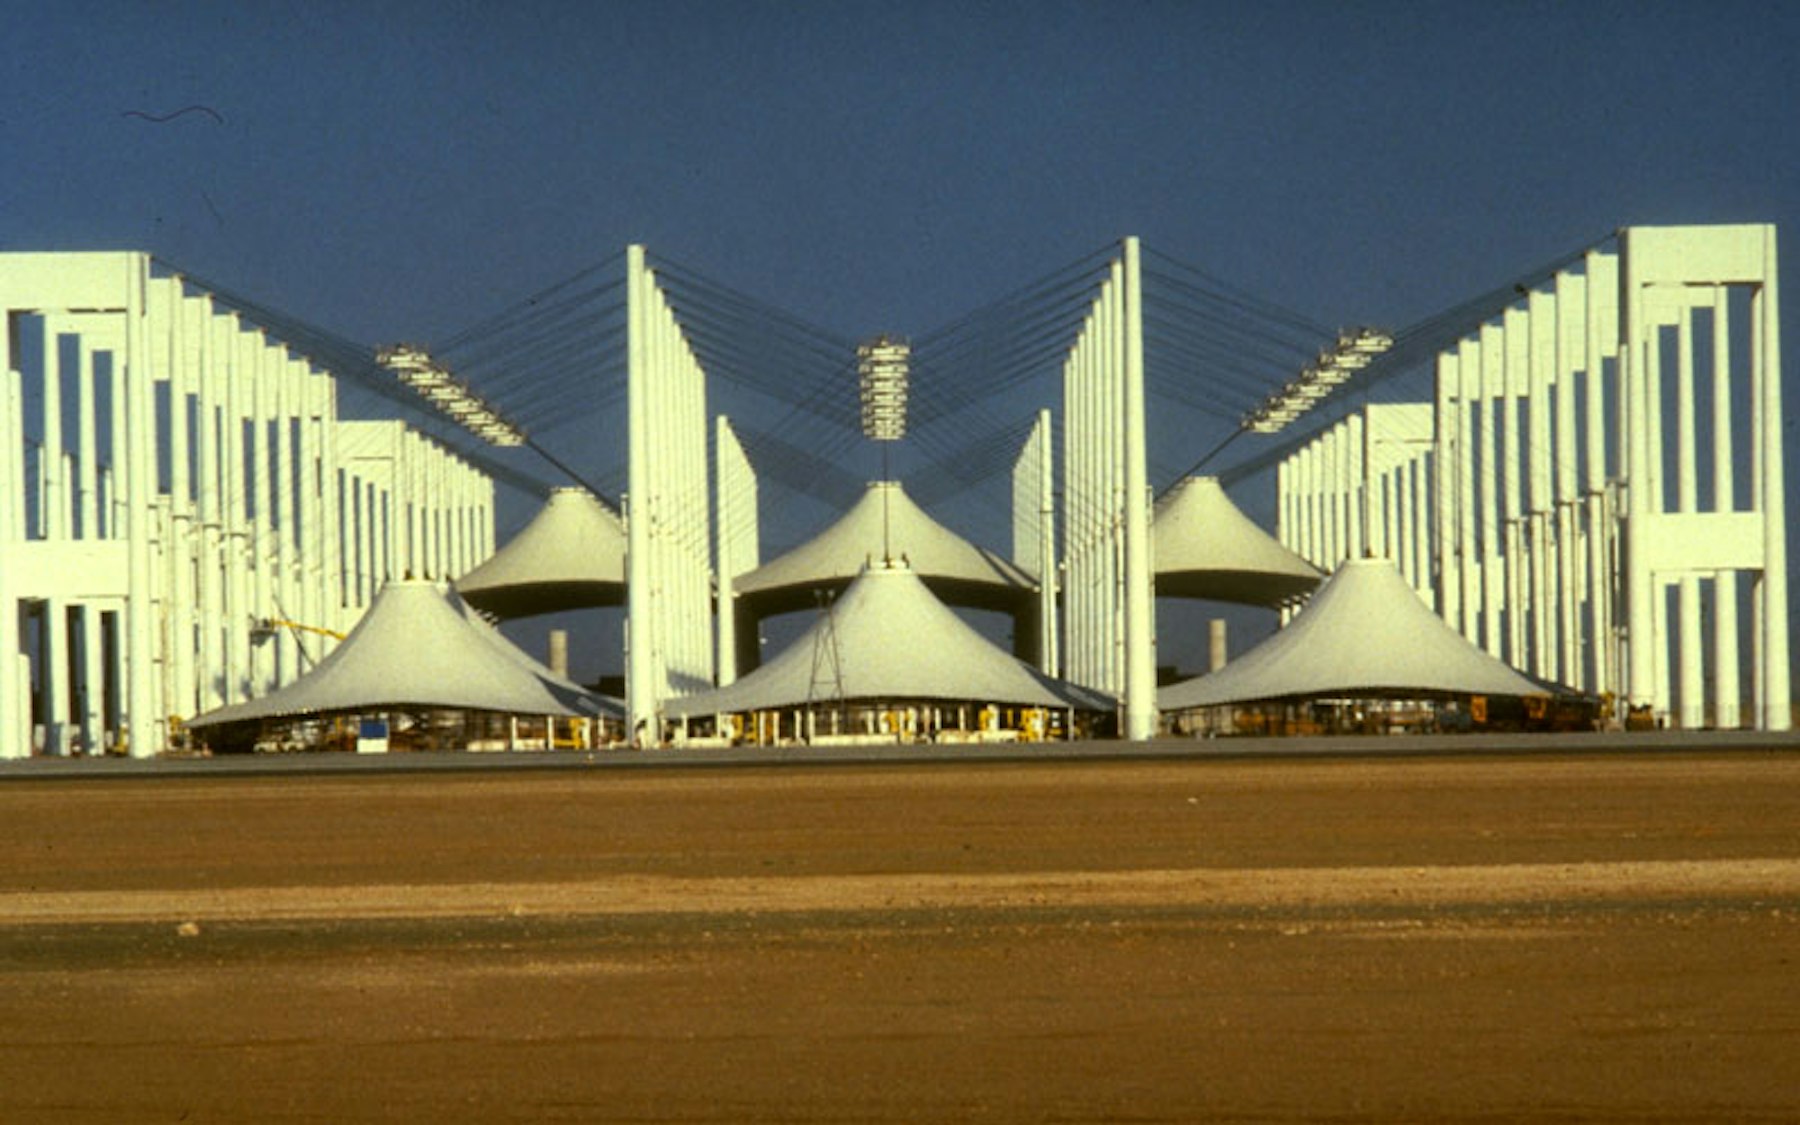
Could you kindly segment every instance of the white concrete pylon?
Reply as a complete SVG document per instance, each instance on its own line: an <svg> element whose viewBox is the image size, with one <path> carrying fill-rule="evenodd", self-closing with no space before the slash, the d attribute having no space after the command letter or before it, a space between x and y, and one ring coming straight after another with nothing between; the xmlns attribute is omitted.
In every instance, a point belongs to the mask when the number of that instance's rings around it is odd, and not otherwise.
<svg viewBox="0 0 1800 1125"><path fill-rule="evenodd" d="M759 566L758 488L754 470L727 417L720 415L716 421L715 533L717 542L715 554L717 642L717 682L722 688L738 678L735 579Z"/></svg>
<svg viewBox="0 0 1800 1125"><path fill-rule="evenodd" d="M1055 514L1054 469L1051 445L1051 412L1041 409L1015 463L1012 493L1013 515L1012 557L1021 569L1035 576L1038 582L1037 663L1040 670L1053 677L1059 674L1057 615L1057 582L1055 554Z"/></svg>
<svg viewBox="0 0 1800 1125"><path fill-rule="evenodd" d="M631 736L645 742L660 742L661 706L666 697L702 689L714 680L712 541L704 375L641 246L633 245L626 252L628 449L627 538L627 711Z"/></svg>
<svg viewBox="0 0 1800 1125"><path fill-rule="evenodd" d="M1145 461L1141 273L1139 241L1126 238L1119 257L1111 265L1064 365L1064 516L1065 634L1069 639L1068 678L1119 700L1122 735L1135 741L1152 737L1157 726L1154 676L1155 648L1147 465Z"/></svg>

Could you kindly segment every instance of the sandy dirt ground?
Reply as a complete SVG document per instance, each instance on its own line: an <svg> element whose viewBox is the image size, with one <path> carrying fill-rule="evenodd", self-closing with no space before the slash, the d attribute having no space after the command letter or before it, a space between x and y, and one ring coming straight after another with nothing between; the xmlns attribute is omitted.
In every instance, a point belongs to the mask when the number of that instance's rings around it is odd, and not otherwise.
<svg viewBox="0 0 1800 1125"><path fill-rule="evenodd" d="M0 782L0 1121L1336 1121L1800 1121L1800 751L1683 755L928 765Z"/></svg>

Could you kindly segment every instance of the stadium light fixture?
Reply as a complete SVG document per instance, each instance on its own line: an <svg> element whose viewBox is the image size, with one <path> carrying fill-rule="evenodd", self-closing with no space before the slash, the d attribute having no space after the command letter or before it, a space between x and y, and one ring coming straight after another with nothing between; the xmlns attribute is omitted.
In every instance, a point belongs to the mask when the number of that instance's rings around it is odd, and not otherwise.
<svg viewBox="0 0 1800 1125"><path fill-rule="evenodd" d="M503 416L464 383L434 361L424 349L403 343L378 350L376 360L394 373L400 381L418 393L454 422L482 441L495 446L517 446L525 444L526 436L520 427Z"/></svg>
<svg viewBox="0 0 1800 1125"><path fill-rule="evenodd" d="M904 437L906 428L910 345L898 338L882 335L862 344L857 348L861 409L861 425L865 437L878 441L897 441Z"/></svg>
<svg viewBox="0 0 1800 1125"><path fill-rule="evenodd" d="M1360 328L1341 333L1334 346L1324 351L1298 375L1244 417L1240 425L1241 429L1257 433L1272 434L1280 431L1327 397L1394 344L1392 334L1380 329Z"/></svg>

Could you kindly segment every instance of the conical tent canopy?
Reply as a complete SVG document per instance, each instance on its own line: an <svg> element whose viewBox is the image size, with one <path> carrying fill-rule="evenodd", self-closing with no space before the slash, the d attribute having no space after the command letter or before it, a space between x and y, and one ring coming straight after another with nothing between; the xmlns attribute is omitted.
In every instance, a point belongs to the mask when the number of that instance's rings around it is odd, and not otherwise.
<svg viewBox="0 0 1800 1125"><path fill-rule="evenodd" d="M1520 696L1543 694L1546 689L1468 642L1428 609L1389 561L1377 559L1347 560L1285 628L1219 671L1165 687L1159 693L1159 708L1169 712L1214 705L1289 698L1331 696L1483 695Z"/></svg>
<svg viewBox="0 0 1800 1125"><path fill-rule="evenodd" d="M804 705L809 700L943 700L1060 708L1107 709L1112 703L1083 689L1051 679L995 646L932 595L918 576L901 564L869 567L804 635L762 667L724 688L670 701L664 709L673 717L770 710Z"/></svg>
<svg viewBox="0 0 1800 1125"><path fill-rule="evenodd" d="M1191 477L1182 481L1157 504L1153 533L1156 594L1274 607L1315 589L1324 575L1249 519L1227 496L1216 477Z"/></svg>
<svg viewBox="0 0 1800 1125"><path fill-rule="evenodd" d="M888 557L901 560L941 598L953 604L1008 611L1027 603L1037 590L1034 577L994 553L978 548L934 520L911 500L898 481L872 481L863 497L840 519L816 537L756 569L737 577L733 584L738 595L764 617L814 605L814 590L847 586L868 565Z"/></svg>
<svg viewBox="0 0 1800 1125"><path fill-rule="evenodd" d="M556 489L535 518L499 551L456 582L457 591L474 607L504 620L567 610L624 604L626 536L621 518L584 488Z"/></svg>
<svg viewBox="0 0 1800 1125"><path fill-rule="evenodd" d="M291 684L264 697L219 708L192 719L188 725L197 728L251 720L415 707L494 712L519 715L575 717L620 714L613 704L550 672L467 612L446 589L426 580L391 581L345 640L314 669Z"/></svg>

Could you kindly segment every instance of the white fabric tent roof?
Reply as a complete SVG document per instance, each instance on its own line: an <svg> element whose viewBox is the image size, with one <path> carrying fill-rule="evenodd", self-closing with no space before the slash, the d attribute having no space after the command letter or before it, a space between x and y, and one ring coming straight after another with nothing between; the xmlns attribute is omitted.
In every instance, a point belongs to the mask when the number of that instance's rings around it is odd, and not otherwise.
<svg viewBox="0 0 1800 1125"><path fill-rule="evenodd" d="M834 632L837 667L841 672L841 697L831 669L827 619L821 618L805 634L763 666L724 688L668 701L664 711L674 717L764 710L804 705L808 699L974 701L997 704L1108 709L1113 703L1093 693L1046 676L992 644L934 596L915 573L900 564L867 568L832 605L829 623ZM815 653L820 661L815 681Z"/></svg>
<svg viewBox="0 0 1800 1125"><path fill-rule="evenodd" d="M1386 559L1347 560L1285 628L1219 671L1164 687L1159 693L1159 707L1167 712L1220 704L1298 697L1427 694L1477 694L1511 696L1543 694L1546 689L1467 641L1433 613Z"/></svg>
<svg viewBox="0 0 1800 1125"><path fill-rule="evenodd" d="M288 686L263 697L219 708L190 720L188 726L199 727L261 719L415 706L539 716L620 715L617 705L551 673L478 618L451 593L431 581L390 581L346 639L312 670Z"/></svg>
<svg viewBox="0 0 1800 1125"><path fill-rule="evenodd" d="M870 563L884 558L884 527L889 556L905 559L913 572L942 594L944 586L956 587L955 604L981 604L983 599L966 597L981 588L990 591L989 608L1006 608L1036 590L1036 578L1000 556L971 544L937 522L912 500L898 481L875 481L847 513L819 535L758 568L735 578L733 585L739 596L756 599L781 591L799 599L800 606L812 604L812 591L822 586L848 584Z"/></svg>
<svg viewBox="0 0 1800 1125"><path fill-rule="evenodd" d="M457 591L476 608L506 619L579 608L621 605L625 599L626 534L620 517L584 488L561 488L554 490L543 508L511 541L456 582Z"/></svg>
<svg viewBox="0 0 1800 1125"><path fill-rule="evenodd" d="M1167 494L1156 505L1153 536L1157 594L1274 607L1314 589L1324 577L1315 567L1282 545L1248 517L1229 499L1216 477L1188 477Z"/></svg>

